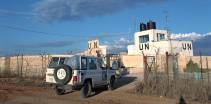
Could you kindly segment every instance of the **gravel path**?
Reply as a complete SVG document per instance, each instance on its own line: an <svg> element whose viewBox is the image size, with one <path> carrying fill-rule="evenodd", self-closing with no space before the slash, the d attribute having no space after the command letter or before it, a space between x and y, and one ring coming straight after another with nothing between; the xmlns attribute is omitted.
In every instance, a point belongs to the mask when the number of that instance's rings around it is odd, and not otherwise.
<svg viewBox="0 0 211 104"><path fill-rule="evenodd" d="M123 77L117 81L117 88L113 91L108 91L104 88L100 88L96 90L96 92L93 96L86 99L83 99L80 97L80 93L81 92L77 91L70 93L65 94L60 96L56 95L52 89L46 89L34 87L24 87L11 85L7 85L5 84L2 88L0 84L0 104L176 104L176 100L164 98L148 96L139 96L128 92L128 90L132 89L133 88L136 81L142 79L142 77L138 75L141 75L139 74L130 74L132 75L127 75Z"/></svg>

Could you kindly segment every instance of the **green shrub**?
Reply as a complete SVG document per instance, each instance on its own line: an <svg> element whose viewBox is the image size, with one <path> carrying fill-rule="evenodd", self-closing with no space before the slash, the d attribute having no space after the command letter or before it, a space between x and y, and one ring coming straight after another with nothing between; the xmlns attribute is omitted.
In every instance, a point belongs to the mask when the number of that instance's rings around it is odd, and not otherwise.
<svg viewBox="0 0 211 104"><path fill-rule="evenodd" d="M196 72L200 72L200 68L199 68L198 64L193 62L191 58L187 64L186 63L186 68L183 70L186 72L192 72L190 73Z"/></svg>
<svg viewBox="0 0 211 104"><path fill-rule="evenodd" d="M201 69L198 64L193 62L191 58L187 64L186 65L186 69L185 67L184 72L188 72L192 73L195 72L199 72L206 73L211 71L211 69L202 68L202 72Z"/></svg>

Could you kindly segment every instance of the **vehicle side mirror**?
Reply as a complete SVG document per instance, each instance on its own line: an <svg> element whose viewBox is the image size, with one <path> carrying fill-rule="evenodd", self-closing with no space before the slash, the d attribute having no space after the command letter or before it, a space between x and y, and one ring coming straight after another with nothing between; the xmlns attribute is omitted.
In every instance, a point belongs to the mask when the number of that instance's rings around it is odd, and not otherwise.
<svg viewBox="0 0 211 104"><path fill-rule="evenodd" d="M121 66L121 68L125 68L125 66Z"/></svg>

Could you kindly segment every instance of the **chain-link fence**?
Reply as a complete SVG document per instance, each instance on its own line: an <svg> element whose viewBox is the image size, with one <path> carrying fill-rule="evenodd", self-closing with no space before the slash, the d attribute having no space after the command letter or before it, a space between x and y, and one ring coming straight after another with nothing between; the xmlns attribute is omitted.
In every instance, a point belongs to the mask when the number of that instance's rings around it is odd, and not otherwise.
<svg viewBox="0 0 211 104"><path fill-rule="evenodd" d="M159 61L159 57L145 56L144 59L144 81L137 83L136 90L137 93L147 95L151 95L164 96L174 98L178 98L176 99L183 98L192 101L198 101L201 103L205 104L210 103L211 97L211 86L210 82L211 78L211 72L208 66L209 63L206 57L202 57L198 59L198 64L194 58L194 60L190 58L186 65L184 69L185 72L183 72L179 71L178 62L179 56L175 55L171 55L167 53L166 56L162 56L162 58L163 64L159 64L158 59ZM163 71L158 71L161 66L165 68ZM207 64L204 65L202 60L203 60L203 58L207 61L203 61ZM199 67L203 65L207 67Z"/></svg>

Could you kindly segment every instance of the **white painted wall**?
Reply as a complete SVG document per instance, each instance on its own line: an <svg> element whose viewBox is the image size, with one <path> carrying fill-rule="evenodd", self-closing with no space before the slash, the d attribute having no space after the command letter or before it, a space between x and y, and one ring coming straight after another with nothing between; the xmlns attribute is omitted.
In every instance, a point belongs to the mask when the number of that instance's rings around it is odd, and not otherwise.
<svg viewBox="0 0 211 104"><path fill-rule="evenodd" d="M128 45L128 55L139 55L143 53L146 55L150 55L154 56L159 50L159 54L165 54L166 52L171 53L171 52L180 54L189 56L193 56L193 49L192 42L190 41L186 41L168 40L167 36L167 32L166 30L162 30L150 29L152 30L148 30L140 32L136 32L134 35L134 45ZM139 37L144 35L149 35L149 42L145 43L140 43ZM164 34L165 36L165 40L161 40L160 42L157 38L157 34L159 33ZM172 45L172 49L171 47Z"/></svg>
<svg viewBox="0 0 211 104"><path fill-rule="evenodd" d="M107 54L107 46L103 45L100 45L99 47L102 53L102 54L106 56Z"/></svg>

